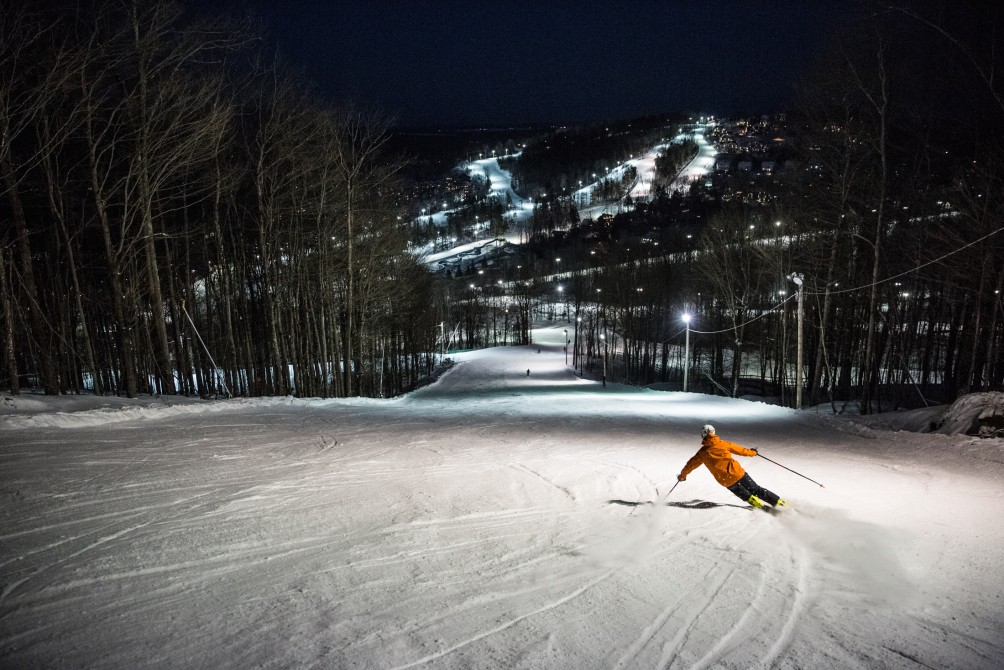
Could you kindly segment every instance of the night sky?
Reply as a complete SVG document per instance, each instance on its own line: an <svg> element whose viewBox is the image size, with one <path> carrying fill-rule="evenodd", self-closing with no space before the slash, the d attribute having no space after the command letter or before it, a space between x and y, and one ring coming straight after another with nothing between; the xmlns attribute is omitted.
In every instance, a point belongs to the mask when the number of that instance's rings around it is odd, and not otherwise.
<svg viewBox="0 0 1004 670"><path fill-rule="evenodd" d="M779 111L791 98L793 84L810 66L827 32L839 19L838 2L674 1L617 2L505 1L340 0L287 2L215 0L212 11L252 11L262 22L286 61L305 72L325 97L335 103L351 102L392 114L402 127L497 126L529 123L594 121L679 111L721 114Z"/></svg>

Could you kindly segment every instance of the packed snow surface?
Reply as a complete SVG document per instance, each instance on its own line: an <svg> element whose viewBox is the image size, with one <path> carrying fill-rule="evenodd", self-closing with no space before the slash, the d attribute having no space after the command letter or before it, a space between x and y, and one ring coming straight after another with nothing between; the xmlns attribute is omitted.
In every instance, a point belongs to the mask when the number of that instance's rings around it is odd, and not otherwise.
<svg viewBox="0 0 1004 670"><path fill-rule="evenodd" d="M5 397L0 411L0 666L7 668L740 668L1004 668L1004 440L911 433L748 401L645 390L578 379L564 362L561 327L537 332L540 346L503 348L458 355L459 364L433 385L395 400L237 400L216 402ZM719 433L825 485L825 489L760 457L739 459L754 479L792 503L776 516L748 508L700 468L671 491L682 465L699 447L701 425L715 423Z"/></svg>

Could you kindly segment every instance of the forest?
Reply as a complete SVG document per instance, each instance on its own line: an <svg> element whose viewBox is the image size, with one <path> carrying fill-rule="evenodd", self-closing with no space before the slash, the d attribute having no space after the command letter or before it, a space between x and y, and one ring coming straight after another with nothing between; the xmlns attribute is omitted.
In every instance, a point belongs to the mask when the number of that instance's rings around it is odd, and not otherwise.
<svg viewBox="0 0 1004 670"><path fill-rule="evenodd" d="M91 391L131 396L141 393L201 395L391 395L414 385L429 370L435 339L435 297L431 277L406 250L407 239L395 219L390 197L399 160L386 151L391 124L378 113L323 104L297 76L260 52L260 42L246 25L225 25L192 18L178 4L158 1L86 3L70 13L22 9L5 13L0 38L0 266L5 385L16 394L22 385L54 393Z"/></svg>
<svg viewBox="0 0 1004 670"><path fill-rule="evenodd" d="M534 197L536 210L519 248L448 275L429 271L411 248L441 234L463 237L472 221L499 235L509 226L503 210L475 184L442 232L415 223L408 214L443 202L401 201L404 160L394 147L394 122L379 111L330 105L270 53L247 25L192 18L177 3L112 0L63 12L24 8L3 14L0 35L0 384L12 393L35 388L47 393L343 396L392 396L423 383L452 348L531 343L533 322L549 319L569 326L569 362L579 373L635 385L668 384L714 394L775 396L789 406L856 399L864 411L949 401L968 391L1004 388L1004 94L999 85L998 10L939 13L872 5L836 34L786 113L782 131L795 167L770 176L714 173L683 192L665 188L696 145L671 147L661 158L657 196L615 216L583 219L566 194L635 154L673 137L683 114L560 129L528 142L522 156L505 160L518 193ZM603 199L617 200L635 177L604 182Z"/></svg>
<svg viewBox="0 0 1004 670"><path fill-rule="evenodd" d="M680 381L689 372L690 389L719 394L771 396L791 406L855 400L863 412L947 402L966 392L1004 389L1004 145L1004 97L999 86L1000 53L992 27L1001 23L999 10L930 16L904 8L865 12L833 40L781 125L798 167L769 177L750 173L711 174L684 194L664 192L631 211L550 231L548 239L533 241L531 275L551 277L550 286L536 288L542 303L565 302L556 314L568 324L575 365L614 380L640 385ZM555 182L555 177L538 168L539 151L522 173Z"/></svg>
<svg viewBox="0 0 1004 670"><path fill-rule="evenodd" d="M993 27L1000 24L1000 9L982 15L962 10L933 16L907 9L883 7L862 16L838 36L801 90L789 120L803 168L780 180L770 200L756 207L724 206L704 230L700 244L704 252L693 275L703 292L694 302L705 326L732 343L729 362L716 353L711 367L736 390L746 343L759 352L755 360L768 380L795 358L795 321L783 318L797 297L804 311L803 384L807 403L857 397L864 413L880 406L952 401L960 393L1004 388L1004 194L1001 187L1004 176L1004 106L995 73L1002 63ZM783 306L767 311L787 294Z"/></svg>

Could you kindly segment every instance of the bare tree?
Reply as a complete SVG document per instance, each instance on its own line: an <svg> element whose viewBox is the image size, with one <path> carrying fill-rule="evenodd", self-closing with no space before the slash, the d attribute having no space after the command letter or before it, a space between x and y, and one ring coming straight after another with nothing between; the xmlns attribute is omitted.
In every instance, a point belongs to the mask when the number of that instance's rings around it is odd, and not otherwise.
<svg viewBox="0 0 1004 670"><path fill-rule="evenodd" d="M35 264L21 190L26 173L37 163L39 156L38 146L26 141L38 116L45 107L49 96L55 89L50 80L62 73L46 69L44 60L40 59L47 33L53 25L30 15L23 5L0 13L0 186L8 199L10 218L0 229L0 242L7 238L15 244L20 284L23 291L30 324L30 332L25 333L26 339L36 343L35 352L41 363L41 382L46 394L58 393L59 386L53 349L51 345L52 329L46 319L46 306L37 285ZM17 153L15 143L28 150Z"/></svg>
<svg viewBox="0 0 1004 670"><path fill-rule="evenodd" d="M714 299L717 312L723 315L732 337L732 354L730 378L731 393L735 396L739 391L740 374L743 368L743 347L748 323L767 301L765 297L776 291L776 285L780 277L776 269L782 263L775 258L766 259L778 252L777 246L764 247L756 229L757 224L764 222L740 210L726 210L709 222L700 240L700 256L695 268L702 284Z"/></svg>
<svg viewBox="0 0 1004 670"><path fill-rule="evenodd" d="M223 39L205 30L177 30L178 8L166 2L142 3L133 0L127 11L130 30L134 79L125 93L130 100L128 120L134 140L130 164L131 217L136 217L146 265L145 269L155 335L155 357L163 393L173 393L175 388L174 369L171 359L156 241L159 232L155 225L158 203L172 200L169 190L191 171L213 161L212 148L220 126L229 122L229 106L219 103L220 81L199 71L202 58L223 46L215 41Z"/></svg>
<svg viewBox="0 0 1004 670"><path fill-rule="evenodd" d="M343 387L346 395L355 395L359 392L357 375L360 371L360 344L357 331L357 320L360 315L356 296L359 268L356 257L356 237L369 221L365 217L371 215L365 199L366 194L384 187L397 167L380 160L380 153L389 138L389 121L350 107L341 112L337 121L339 139L335 148L335 175L339 189L338 213L344 225L346 264L345 289L345 306L343 324Z"/></svg>

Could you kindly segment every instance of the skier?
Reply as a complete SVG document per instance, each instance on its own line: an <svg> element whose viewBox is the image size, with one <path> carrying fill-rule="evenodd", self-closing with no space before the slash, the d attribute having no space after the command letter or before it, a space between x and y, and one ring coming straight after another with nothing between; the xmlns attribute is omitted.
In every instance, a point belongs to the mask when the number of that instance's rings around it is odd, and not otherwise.
<svg viewBox="0 0 1004 670"><path fill-rule="evenodd" d="M788 505L774 493L758 485L732 456L733 453L745 456L758 456L757 450L748 448L723 440L717 436L714 426L707 424L702 427L702 447L685 465L678 476L678 481L685 481L688 474L704 463L718 482L744 501L758 508L765 508L765 503L777 508Z"/></svg>

